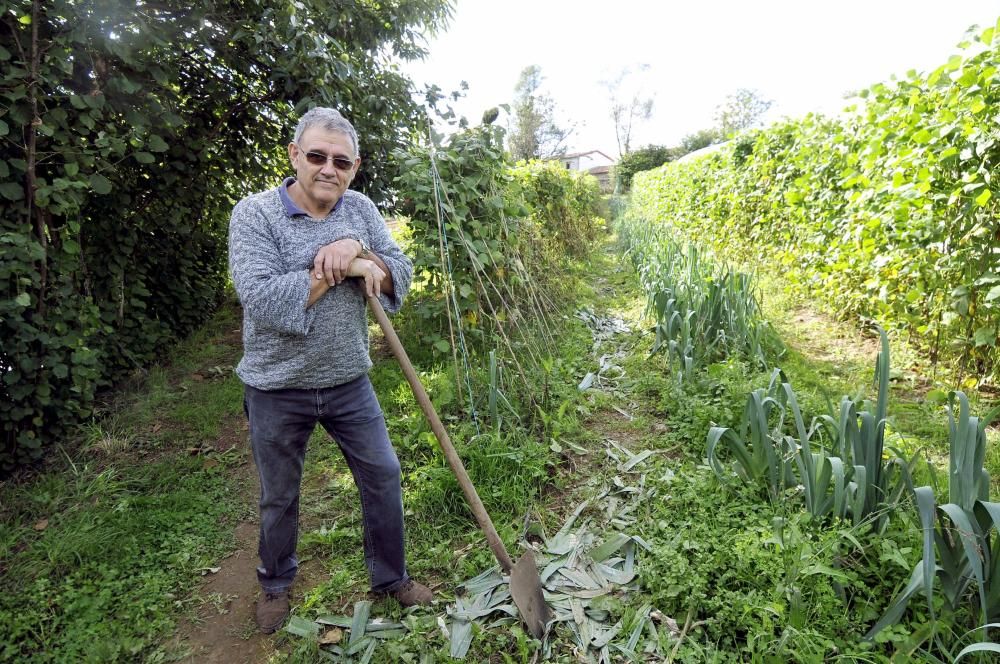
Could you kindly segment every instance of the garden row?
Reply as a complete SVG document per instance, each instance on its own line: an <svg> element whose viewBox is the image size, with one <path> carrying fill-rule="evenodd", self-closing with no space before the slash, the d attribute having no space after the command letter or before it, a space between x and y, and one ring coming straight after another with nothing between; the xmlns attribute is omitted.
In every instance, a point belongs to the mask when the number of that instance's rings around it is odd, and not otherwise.
<svg viewBox="0 0 1000 664"><path fill-rule="evenodd" d="M921 461L919 451L909 455L886 441L890 424L890 373L888 337L880 330L881 345L875 368L875 401L846 396L809 420L785 372L774 367L766 384L747 395L743 412L730 426L712 426L705 434L704 455L723 486L747 485L772 504L776 519L785 524L791 504L809 514L808 532L849 530L851 547L812 569L813 573L828 576L848 610L852 609L851 582L876 577L874 570L857 569L869 551L880 549L883 537L894 542L922 533L922 555L905 587L889 585L864 639L871 639L903 619L911 598L924 594L927 612L906 620L908 644L930 656L954 657L996 647L990 642L968 645L967 630L979 630L977 638L987 639L988 626L1000 612L1000 505L990 501L990 475L985 471L986 428L1000 413L1000 408L981 418L974 416L962 391L948 397L948 501L938 506L932 486L914 487L914 478L934 478L935 470ZM637 270L656 329L652 353L664 352L676 391L700 394L727 362L747 363L751 374L765 372L783 355L784 348L762 315L755 275L738 272L716 261L709 251L675 240L670 224L644 218L633 206L617 224L620 239Z"/></svg>
<svg viewBox="0 0 1000 664"><path fill-rule="evenodd" d="M712 248L731 262L785 273L788 286L808 294L840 314L879 320L892 330L902 330L935 361L955 360L971 386L997 378L1000 313L1000 209L994 177L1000 158L1000 148L995 129L1000 118L1000 36L996 27L970 33L961 53L925 76L912 70L903 79L870 87L844 116L834 119L811 115L739 137L712 155L675 163L636 176L632 196L633 208L646 218L663 220L679 236Z"/></svg>

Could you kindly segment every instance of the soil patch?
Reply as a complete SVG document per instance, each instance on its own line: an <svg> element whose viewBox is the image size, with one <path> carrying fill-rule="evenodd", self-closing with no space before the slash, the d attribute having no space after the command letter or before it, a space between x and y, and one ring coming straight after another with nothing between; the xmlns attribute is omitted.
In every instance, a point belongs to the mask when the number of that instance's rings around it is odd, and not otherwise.
<svg viewBox="0 0 1000 664"><path fill-rule="evenodd" d="M171 643L172 647L185 654L182 662L213 664L243 662L256 664L267 661L271 648L268 642L271 638L260 634L254 621L255 600L258 590L256 578L258 527L256 523L242 522L236 528L237 550L218 563L218 572L207 575L205 584L196 592L196 601L200 602L194 618L184 621Z"/></svg>

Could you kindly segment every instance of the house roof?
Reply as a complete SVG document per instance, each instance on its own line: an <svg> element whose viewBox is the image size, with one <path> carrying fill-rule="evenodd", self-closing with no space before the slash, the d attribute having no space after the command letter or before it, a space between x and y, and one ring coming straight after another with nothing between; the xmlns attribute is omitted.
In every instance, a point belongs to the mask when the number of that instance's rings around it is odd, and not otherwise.
<svg viewBox="0 0 1000 664"><path fill-rule="evenodd" d="M569 159L594 154L598 154L602 156L610 161L615 161L611 157L598 150L591 150L589 151L579 152L560 155L556 158L561 159Z"/></svg>
<svg viewBox="0 0 1000 664"><path fill-rule="evenodd" d="M595 175L609 173L610 171L610 165L601 165L603 166L598 166L588 169L588 173Z"/></svg>

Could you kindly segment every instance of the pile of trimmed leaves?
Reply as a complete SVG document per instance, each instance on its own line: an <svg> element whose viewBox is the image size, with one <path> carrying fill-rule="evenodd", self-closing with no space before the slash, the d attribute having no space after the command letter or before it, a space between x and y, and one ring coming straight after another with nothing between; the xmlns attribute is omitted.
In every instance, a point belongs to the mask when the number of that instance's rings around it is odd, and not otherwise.
<svg viewBox="0 0 1000 664"><path fill-rule="evenodd" d="M554 614L544 633L540 656L547 660L555 650L569 646L582 660L604 663L622 655L632 659L666 657L663 645L680 634L677 623L646 604L634 612L624 610L630 594L638 591L638 551L650 547L641 537L623 532L636 524L635 511L655 496L657 490L647 487L641 464L654 453L648 450L634 454L616 441L608 439L605 452L620 473L600 494L581 503L554 536L548 537L535 525L527 534L539 565L545 600ZM453 658L462 659L469 653L476 623L480 630L506 629L521 622L509 591L509 579L496 566L462 584L454 604L446 606L446 613L437 619ZM285 631L319 641L321 648L335 661L370 661L380 640L401 637L408 631L404 624L369 620L371 602L363 601L355 605L354 616L321 616L313 621L297 616L292 618ZM580 519L586 509L591 516Z"/></svg>

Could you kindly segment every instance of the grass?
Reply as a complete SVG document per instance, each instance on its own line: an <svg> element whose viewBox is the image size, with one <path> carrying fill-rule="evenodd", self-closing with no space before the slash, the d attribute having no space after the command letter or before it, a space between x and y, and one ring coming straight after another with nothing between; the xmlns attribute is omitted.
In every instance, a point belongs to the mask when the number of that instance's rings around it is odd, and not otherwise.
<svg viewBox="0 0 1000 664"><path fill-rule="evenodd" d="M78 440L58 445L48 464L0 486L0 629L6 636L0 647L0 661L132 661L162 653L160 641L188 608L188 594L204 570L232 548L232 523L246 511L223 463L189 450L213 446L234 405L233 379L209 374L200 382L188 374L232 361L232 348L222 343L205 343L223 336L233 324L231 307L176 350L172 363L119 392L103 407L103 416L84 427Z"/></svg>

